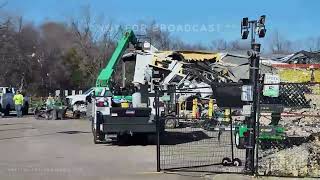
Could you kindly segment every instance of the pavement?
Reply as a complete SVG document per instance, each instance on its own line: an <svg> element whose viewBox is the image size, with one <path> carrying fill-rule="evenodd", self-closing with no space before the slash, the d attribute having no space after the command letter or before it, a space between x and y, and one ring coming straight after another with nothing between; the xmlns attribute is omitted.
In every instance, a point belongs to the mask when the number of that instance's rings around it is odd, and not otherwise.
<svg viewBox="0 0 320 180"><path fill-rule="evenodd" d="M51 180L64 179L71 180L75 179L79 180L86 179L175 179L198 179L204 176L198 175L156 173L156 145L137 145L122 146L107 144L101 144L97 145L93 144L92 135L90 129L90 122L86 120L36 120L31 116L18 119L14 117L0 118L0 179L12 180L20 179L29 180L46 179Z"/></svg>
<svg viewBox="0 0 320 180"><path fill-rule="evenodd" d="M9 180L17 180L21 179L26 180L76 180L85 180L90 179L95 180L116 179L145 179L166 180L170 179L177 180L210 179L221 179L225 180L232 179L253 179L253 177L233 174L217 174L166 172L156 172L156 145L138 145L140 144L121 146L109 144L101 144L97 145L93 144L92 135L90 129L90 122L86 120L35 120L32 115L18 119L14 117L0 118L0 179Z"/></svg>

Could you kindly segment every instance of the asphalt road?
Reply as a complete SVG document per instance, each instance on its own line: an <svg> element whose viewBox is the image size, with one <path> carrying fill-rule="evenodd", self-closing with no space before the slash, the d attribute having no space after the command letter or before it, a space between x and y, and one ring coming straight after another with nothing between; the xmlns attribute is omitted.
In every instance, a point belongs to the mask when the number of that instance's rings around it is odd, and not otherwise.
<svg viewBox="0 0 320 180"><path fill-rule="evenodd" d="M153 145L139 145L139 143L132 145L122 146L107 144L93 145L92 136L90 129L90 122L83 120L58 120L54 121L40 120L36 120L31 116L18 119L14 117L0 118L0 179L13 180L19 179L30 180L44 180L48 179L52 180L63 179L73 180L92 179L189 179L199 179L206 177L203 175L170 173L156 173L156 147Z"/></svg>

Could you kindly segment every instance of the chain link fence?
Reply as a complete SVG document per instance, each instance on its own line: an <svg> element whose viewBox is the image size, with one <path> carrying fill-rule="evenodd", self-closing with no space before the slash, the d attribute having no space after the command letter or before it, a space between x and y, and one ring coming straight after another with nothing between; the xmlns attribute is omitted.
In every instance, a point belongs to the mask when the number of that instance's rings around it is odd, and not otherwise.
<svg viewBox="0 0 320 180"><path fill-rule="evenodd" d="M246 151L249 147L248 140L248 129L243 107L246 103L241 100L242 84L224 84L219 86L213 86L207 89L178 89L161 91L158 108L160 113L160 120L165 126L165 130L159 135L159 165L161 170L233 173L246 173ZM259 84L260 90L258 117L255 142L256 142L255 159L249 159L255 162L255 171L257 175L301 177L320 177L320 83L281 83L277 84ZM278 95L274 97L264 96L263 89L266 85L279 88Z"/></svg>
<svg viewBox="0 0 320 180"><path fill-rule="evenodd" d="M260 175L287 176L302 177L320 177L320 107L320 83L281 83L276 85L279 87L279 97L272 98L261 96L261 104L262 108L266 104L273 106L282 106L282 111L275 113L265 112L261 107L260 119L259 117L260 133L257 137L258 148L257 151L258 155L257 162L257 173ZM261 133L264 133L268 131L275 131L264 139Z"/></svg>

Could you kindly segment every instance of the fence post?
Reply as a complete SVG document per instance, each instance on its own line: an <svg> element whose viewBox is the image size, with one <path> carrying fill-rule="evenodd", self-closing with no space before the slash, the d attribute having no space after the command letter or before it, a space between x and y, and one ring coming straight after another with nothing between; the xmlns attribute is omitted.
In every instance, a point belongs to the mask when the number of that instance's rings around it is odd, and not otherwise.
<svg viewBox="0 0 320 180"><path fill-rule="evenodd" d="M252 108L251 115L247 123L248 123L247 126L250 133L249 132L248 146L246 149L246 170L252 174L256 173L255 172L255 163L254 158L255 160L256 132L256 128L257 118L259 99L258 95L259 91L258 89L259 75L260 48L260 44L256 43L252 43L251 45L253 51L251 51L249 59L250 63L250 71L249 75L250 83L253 87L253 95Z"/></svg>
<svg viewBox="0 0 320 180"><path fill-rule="evenodd" d="M156 128L157 143L156 147L157 161L157 172L160 172L161 169L160 164L160 124L159 119L160 121L159 116L159 91L157 86L155 86L155 106L154 104L155 112Z"/></svg>

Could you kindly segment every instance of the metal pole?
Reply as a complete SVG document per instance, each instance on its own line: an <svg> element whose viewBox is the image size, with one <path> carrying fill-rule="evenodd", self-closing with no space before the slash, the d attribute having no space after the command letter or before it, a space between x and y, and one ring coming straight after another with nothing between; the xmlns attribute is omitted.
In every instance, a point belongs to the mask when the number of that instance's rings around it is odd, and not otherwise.
<svg viewBox="0 0 320 180"><path fill-rule="evenodd" d="M255 42L255 32L254 32L256 27L257 21L249 21L249 22L251 29L251 44L254 44Z"/></svg>
<svg viewBox="0 0 320 180"><path fill-rule="evenodd" d="M160 130L159 113L159 93L158 88L159 87L155 86L155 108L154 106L156 115L155 117L156 121L156 126L157 142L156 150L157 156L157 172L160 172L161 169L160 164Z"/></svg>
<svg viewBox="0 0 320 180"><path fill-rule="evenodd" d="M234 159L234 146L233 142L234 144L233 139L233 123L231 115L230 118L230 127L231 141L231 148L232 158L232 162ZM231 110L230 111L231 113Z"/></svg>
<svg viewBox="0 0 320 180"><path fill-rule="evenodd" d="M257 102L257 113L256 126L255 137L256 143L255 141L256 146L256 150L255 155L256 153L255 170L256 175L258 173L258 169L259 153L259 148L258 150L259 144L259 140L256 139L259 137L260 129L260 91L259 93L260 89L259 83L258 82L258 87L257 100L258 104Z"/></svg>
<svg viewBox="0 0 320 180"><path fill-rule="evenodd" d="M252 47L253 49L256 53L256 57L254 61L254 86L253 107L254 123L253 132L254 136L253 141L254 146L253 147L254 149L252 150L255 150L256 143L257 134L259 134L259 130L257 132L257 128L259 129L259 125L257 124L259 121L259 114L260 110L259 109L260 105L259 88L259 76L260 58L260 44L256 43L251 45L254 47ZM257 169L255 167L253 162L252 167L252 169L255 173ZM254 162L255 155L255 151L254 152L252 155L252 161ZM258 162L258 159L256 159L256 162Z"/></svg>
<svg viewBox="0 0 320 180"><path fill-rule="evenodd" d="M251 140L252 146L252 160L251 169L254 173L254 162L255 154L254 152L255 148L256 134L256 130L257 112L257 103L258 105L257 98L257 91L258 83L259 61L259 56L257 56L253 61L253 75L252 80L254 81L253 84L253 91L254 89L253 98L253 112L252 117L253 133L252 142Z"/></svg>
<svg viewBox="0 0 320 180"><path fill-rule="evenodd" d="M252 108L250 117L246 118L246 122L249 134L249 136L246 142L247 143L246 152L246 157L245 170L253 174L257 171L258 161L258 149L257 139L259 135L259 123L260 109L259 78L260 80L259 73L260 49L261 45L255 42L255 38L257 27L259 31L262 27L264 30L264 23L265 15L261 16L259 21L256 20L250 21L244 27L241 23L241 33L244 28L247 32L250 27L251 33L251 46L252 52L248 53L250 62L249 83L252 87L252 95L253 95L252 99L251 108ZM264 34L260 37L259 33L259 38L264 37ZM246 40L248 38L243 36ZM253 159L256 158L256 162L255 159Z"/></svg>
<svg viewBox="0 0 320 180"><path fill-rule="evenodd" d="M254 165L255 151L255 146L256 132L255 127L256 129L257 116L256 118L257 110L257 104L258 104L257 100L258 100L257 96L259 73L259 59L260 61L259 54L260 44L256 44L255 41L255 32L254 32L256 25L257 21L250 21L251 33L251 49L252 49L255 56L249 58L250 62L249 80L253 88L253 98L251 115L247 121L247 125L249 133L248 141L248 145L246 149L246 164L245 169L248 171L252 174L256 171L254 171L255 167Z"/></svg>
<svg viewBox="0 0 320 180"><path fill-rule="evenodd" d="M252 50L254 51L255 55L254 57L250 58L250 83L253 87L253 94L252 111L251 116L249 119L248 125L249 135L249 145L246 151L247 153L247 158L248 162L246 168L252 173L254 173L255 168L254 163L255 153L256 133L256 127L258 107L258 93L259 69L259 64L260 58L259 54L260 44L253 43L252 46Z"/></svg>
<svg viewBox="0 0 320 180"><path fill-rule="evenodd" d="M256 100L257 103L256 108L256 114L255 133L254 131L255 137L255 146L256 144L255 155L256 160L255 163L255 171L256 175L258 173L258 169L259 153L259 148L258 150L259 144L259 140L256 139L259 137L260 129L260 92L261 84L259 80L260 78L260 70L258 67L258 73L257 81L256 97L257 95ZM258 66L259 68L260 64L260 51L258 53ZM260 48L258 49L260 50Z"/></svg>
<svg viewBox="0 0 320 180"><path fill-rule="evenodd" d="M122 61L122 87L125 87L126 83L126 65L124 61Z"/></svg>

